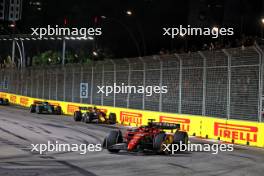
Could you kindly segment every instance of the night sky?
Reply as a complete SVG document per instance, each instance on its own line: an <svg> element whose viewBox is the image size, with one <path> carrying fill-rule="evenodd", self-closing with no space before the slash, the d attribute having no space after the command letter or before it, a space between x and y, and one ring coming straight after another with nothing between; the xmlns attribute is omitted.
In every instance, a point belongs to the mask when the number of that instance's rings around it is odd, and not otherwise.
<svg viewBox="0 0 264 176"><path fill-rule="evenodd" d="M162 36L162 27L174 27L181 24L184 25L190 24L195 27L204 26L212 27L216 25L221 26L234 27L236 34L232 37L221 39L224 40L233 40L237 38L241 38L244 34L252 36L260 36L261 32L261 27L260 20L262 16L263 6L263 0L175 0L80 0L24 0L22 20L17 23L17 30L20 33L30 33L30 27L46 27L48 24L53 25L57 24L63 26L64 19L67 19L67 27L102 27L103 31L103 35L97 38L97 47L108 50L116 57L132 57L140 55L145 55L158 54L162 48L169 50L178 50L184 47L198 46L220 39L214 39L206 37L190 37L187 39L172 39ZM139 54L129 33L124 27L125 25L136 39L140 47L140 52ZM41 2L41 6L32 5L32 2ZM130 16L126 15L127 9L134 13ZM103 15L109 18L105 21L99 17ZM40 6L41 10L36 9ZM5 32L1 31L2 35Z"/></svg>

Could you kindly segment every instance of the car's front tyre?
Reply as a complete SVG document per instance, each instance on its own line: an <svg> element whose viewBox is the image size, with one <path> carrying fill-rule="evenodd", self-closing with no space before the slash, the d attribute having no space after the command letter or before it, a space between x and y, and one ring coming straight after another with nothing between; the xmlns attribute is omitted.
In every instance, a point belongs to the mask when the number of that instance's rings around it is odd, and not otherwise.
<svg viewBox="0 0 264 176"><path fill-rule="evenodd" d="M111 131L108 135L104 140L103 147L109 151L109 152L113 153L117 153L121 150L119 149L111 149L111 145L112 146L116 144L124 142L123 141L123 139L121 131L120 130L118 131Z"/></svg>

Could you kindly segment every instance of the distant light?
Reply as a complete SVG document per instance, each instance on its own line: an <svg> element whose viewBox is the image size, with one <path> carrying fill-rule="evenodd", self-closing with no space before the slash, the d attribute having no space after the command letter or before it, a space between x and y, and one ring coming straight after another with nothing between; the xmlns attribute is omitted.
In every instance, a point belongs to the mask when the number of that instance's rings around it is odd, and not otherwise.
<svg viewBox="0 0 264 176"><path fill-rule="evenodd" d="M213 27L212 30L218 32L219 28L217 27Z"/></svg>
<svg viewBox="0 0 264 176"><path fill-rule="evenodd" d="M94 40L94 38L90 36L87 38L90 40Z"/></svg>
<svg viewBox="0 0 264 176"><path fill-rule="evenodd" d="M186 35L182 33L181 34L180 32L180 36L183 37Z"/></svg>
<svg viewBox="0 0 264 176"><path fill-rule="evenodd" d="M94 23L97 24L98 22L98 17L96 15L94 18Z"/></svg>
<svg viewBox="0 0 264 176"><path fill-rule="evenodd" d="M9 25L12 29L13 28L15 27L15 24L13 23Z"/></svg>
<svg viewBox="0 0 264 176"><path fill-rule="evenodd" d="M101 16L102 19L106 19L108 17L104 16Z"/></svg>
<svg viewBox="0 0 264 176"><path fill-rule="evenodd" d="M98 53L95 51L93 51L93 55L96 56L98 56Z"/></svg>
<svg viewBox="0 0 264 176"><path fill-rule="evenodd" d="M262 18L261 21L264 25L264 18Z"/></svg>
<svg viewBox="0 0 264 176"><path fill-rule="evenodd" d="M64 24L65 26L68 25L68 21L66 17L64 17Z"/></svg>
<svg viewBox="0 0 264 176"><path fill-rule="evenodd" d="M131 16L133 14L131 10L127 10L126 13L127 15Z"/></svg>

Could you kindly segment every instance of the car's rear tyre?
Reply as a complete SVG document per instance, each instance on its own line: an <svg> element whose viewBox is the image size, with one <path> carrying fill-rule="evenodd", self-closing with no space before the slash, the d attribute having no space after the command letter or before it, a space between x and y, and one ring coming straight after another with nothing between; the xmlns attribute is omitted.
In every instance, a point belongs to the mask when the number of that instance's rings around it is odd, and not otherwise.
<svg viewBox="0 0 264 176"><path fill-rule="evenodd" d="M36 111L36 106L32 104L30 107L30 113L35 113Z"/></svg>
<svg viewBox="0 0 264 176"><path fill-rule="evenodd" d="M92 122L92 118L90 113L86 113L84 116L84 122L87 123L91 123Z"/></svg>
<svg viewBox="0 0 264 176"><path fill-rule="evenodd" d="M107 149L109 152L113 153L117 153L121 150L119 149L110 149L110 147L116 144L124 142L123 141L123 139L121 131L120 130L118 131L111 131L105 139L103 145L103 147Z"/></svg>
<svg viewBox="0 0 264 176"><path fill-rule="evenodd" d="M153 144L153 148L155 152L159 154L164 152L162 150L162 145L166 137L166 134L164 133L160 133L154 137Z"/></svg>
<svg viewBox="0 0 264 176"><path fill-rule="evenodd" d="M81 121L82 119L82 113L79 111L75 111L74 113L74 117L73 115L75 121Z"/></svg>
<svg viewBox="0 0 264 176"><path fill-rule="evenodd" d="M174 138L173 143L177 145L183 145L181 144L185 145L188 145L188 139L189 141L188 134L189 133L182 131L176 131L175 135L174 133ZM176 147L179 149L180 147L181 146ZM179 150L176 150L176 152L179 152Z"/></svg>
<svg viewBox="0 0 264 176"><path fill-rule="evenodd" d="M110 113L109 116L109 124L116 124L117 120L116 119L116 114L114 113Z"/></svg>
<svg viewBox="0 0 264 176"><path fill-rule="evenodd" d="M58 115L62 115L62 109L59 105L56 110L56 114Z"/></svg>
<svg viewBox="0 0 264 176"><path fill-rule="evenodd" d="M36 112L37 114L41 114L42 112L42 111L41 107L37 106L36 107Z"/></svg>
<svg viewBox="0 0 264 176"><path fill-rule="evenodd" d="M180 143L188 145L186 144L188 144L188 140L189 140L187 132L181 131L177 131L174 135L174 143L176 144L180 144Z"/></svg>

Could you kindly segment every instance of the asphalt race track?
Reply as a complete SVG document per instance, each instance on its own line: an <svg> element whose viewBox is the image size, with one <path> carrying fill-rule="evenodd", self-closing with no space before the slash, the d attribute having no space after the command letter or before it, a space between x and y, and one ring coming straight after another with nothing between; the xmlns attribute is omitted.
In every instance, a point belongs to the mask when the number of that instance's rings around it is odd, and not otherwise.
<svg viewBox="0 0 264 176"><path fill-rule="evenodd" d="M165 156L137 153L138 154L122 152L118 154L111 154L106 151L98 152L91 152L81 156L78 152L60 153L50 153L42 155L30 151L31 144L44 143L45 145L48 141L59 141L65 143L101 143L106 133L114 128L101 125L88 124L78 123L74 122L72 118L65 116L44 115L32 114L26 109L15 107L8 107L0 106L0 176L79 176L133 176L174 175L185 176L187 175L204 176L208 175L213 176L221 175L240 176L250 175L251 176L261 176L264 172L264 150L260 149L253 149L245 147L236 148L234 152L224 152L214 155L208 152L201 152L183 153L169 156Z"/></svg>

